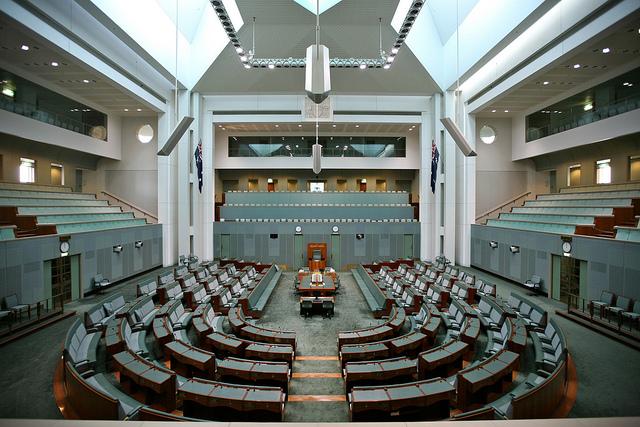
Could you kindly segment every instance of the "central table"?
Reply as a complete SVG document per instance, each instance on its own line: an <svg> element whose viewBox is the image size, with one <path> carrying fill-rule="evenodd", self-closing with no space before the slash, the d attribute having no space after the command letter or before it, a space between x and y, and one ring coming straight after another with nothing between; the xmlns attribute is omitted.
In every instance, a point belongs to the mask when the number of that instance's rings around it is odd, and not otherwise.
<svg viewBox="0 0 640 427"><path fill-rule="evenodd" d="M318 297L325 296L329 296L335 294L336 288L334 280L326 275L323 275L323 282L316 284L311 282L311 276L307 276L303 277L297 287L298 291L301 295Z"/></svg>

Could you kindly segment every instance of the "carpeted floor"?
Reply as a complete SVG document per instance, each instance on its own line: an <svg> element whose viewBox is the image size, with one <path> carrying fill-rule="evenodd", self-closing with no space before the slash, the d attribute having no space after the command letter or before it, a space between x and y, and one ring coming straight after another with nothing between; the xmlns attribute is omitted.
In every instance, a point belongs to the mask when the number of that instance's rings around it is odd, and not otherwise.
<svg viewBox="0 0 640 427"><path fill-rule="evenodd" d="M637 390L640 379L640 356L639 352L589 330L554 314L563 305L542 297L532 297L555 317L566 335L570 351L575 361L578 378L578 396L570 417L640 416L640 395ZM293 366L293 373L339 373L339 362L335 360L303 360L313 356L337 356L336 332L373 325L380 322L372 317L350 273L342 273L342 289L336 300L336 313L332 319L324 319L318 315L306 320L299 315L298 297L293 294L293 273L285 273L276 288L259 323L268 327L278 327L295 330L298 337L298 357ZM0 418L62 418L53 398L52 388L54 369L61 355L64 337L74 319L66 319L38 332L0 348ZM285 411L285 420L299 422L348 421L347 403L343 401L308 401L303 398L310 395L344 396L344 384L341 378L292 378L289 395L302 396L302 401L288 402ZM97 295L69 305L67 309L77 310L78 315L113 292L123 292L128 300L135 296L135 284L146 276L139 276L126 283L116 286L103 295ZM497 284L499 296L506 298L512 290L521 293L527 292L513 283L473 269L468 269L473 273ZM156 270L146 275L155 276L162 270Z"/></svg>

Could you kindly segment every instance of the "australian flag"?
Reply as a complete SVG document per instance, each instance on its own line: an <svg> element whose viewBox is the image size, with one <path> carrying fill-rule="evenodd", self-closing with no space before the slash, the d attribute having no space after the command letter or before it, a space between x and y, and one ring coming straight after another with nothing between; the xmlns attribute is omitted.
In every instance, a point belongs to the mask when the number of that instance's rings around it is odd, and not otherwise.
<svg viewBox="0 0 640 427"><path fill-rule="evenodd" d="M202 144L200 140L194 154L197 171L198 183L199 192L201 193L202 192L203 182L203 173L202 150Z"/></svg>
<svg viewBox="0 0 640 427"><path fill-rule="evenodd" d="M431 174L431 185L432 193L436 193L435 192L437 177L437 170L439 159L439 152L435 144L435 141L432 141L432 151Z"/></svg>

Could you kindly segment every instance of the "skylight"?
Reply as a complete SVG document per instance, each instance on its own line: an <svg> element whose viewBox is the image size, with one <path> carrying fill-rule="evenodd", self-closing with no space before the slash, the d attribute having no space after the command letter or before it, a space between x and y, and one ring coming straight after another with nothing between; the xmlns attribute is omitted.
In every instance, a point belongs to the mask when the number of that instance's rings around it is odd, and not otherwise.
<svg viewBox="0 0 640 427"><path fill-rule="evenodd" d="M316 0L293 0L297 3L315 15L317 7ZM342 0L319 0L319 11L321 15L323 13L340 2Z"/></svg>

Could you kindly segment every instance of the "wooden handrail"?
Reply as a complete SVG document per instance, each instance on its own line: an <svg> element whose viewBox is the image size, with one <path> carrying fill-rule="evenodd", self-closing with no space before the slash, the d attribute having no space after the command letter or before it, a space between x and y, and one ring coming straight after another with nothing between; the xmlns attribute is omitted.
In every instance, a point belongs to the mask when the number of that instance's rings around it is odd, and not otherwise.
<svg viewBox="0 0 640 427"><path fill-rule="evenodd" d="M532 194L530 190L519 195L514 197L503 203L487 211L476 217L476 222L483 218L503 209L503 208L507 206L515 203L519 200L527 197Z"/></svg>
<svg viewBox="0 0 640 427"><path fill-rule="evenodd" d="M112 199L119 203L125 205L135 212L139 212L144 218L148 218L152 220L156 223L158 223L158 217L152 213L149 212L118 196L106 191L101 191L100 193L110 199Z"/></svg>

